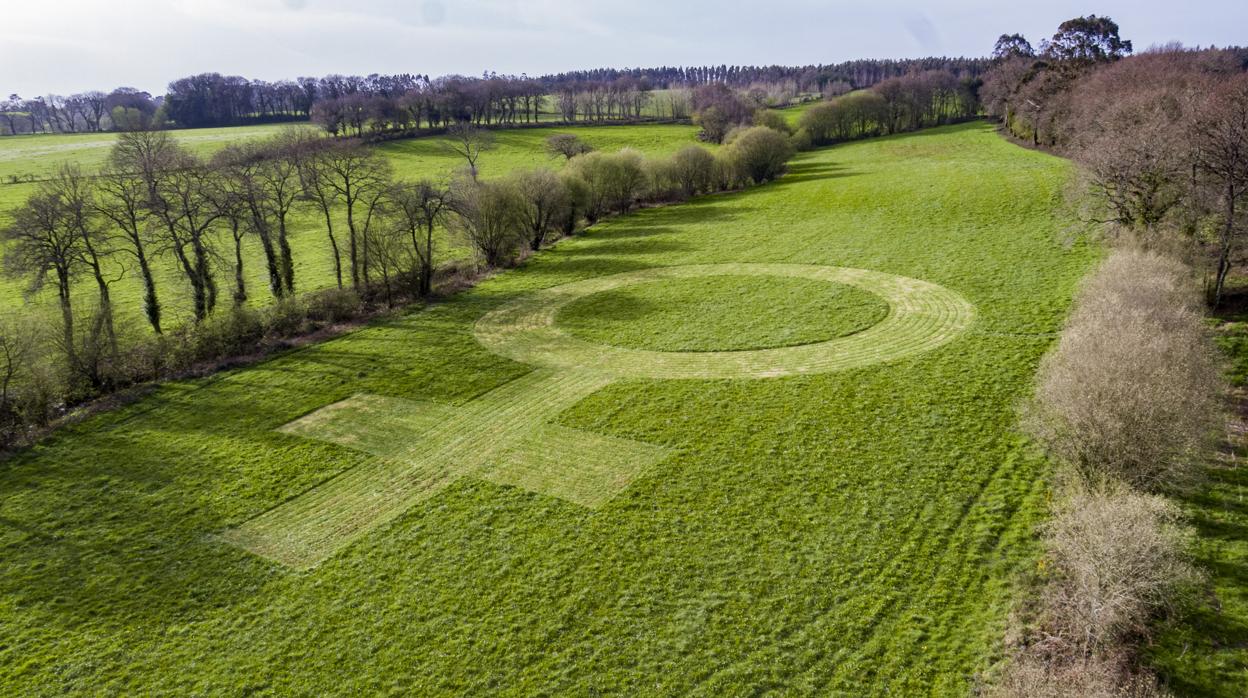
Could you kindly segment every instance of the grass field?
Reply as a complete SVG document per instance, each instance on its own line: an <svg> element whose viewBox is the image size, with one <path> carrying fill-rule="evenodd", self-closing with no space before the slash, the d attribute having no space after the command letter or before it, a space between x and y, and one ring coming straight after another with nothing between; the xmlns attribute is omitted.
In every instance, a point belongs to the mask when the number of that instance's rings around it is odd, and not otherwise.
<svg viewBox="0 0 1248 698"><path fill-rule="evenodd" d="M1034 526L1045 514L1044 464L1016 432L1016 408L1096 252L1067 240L1057 200L1071 168L1059 159L1010 145L980 123L806 152L776 184L616 218L436 306L244 369L164 387L134 405L78 423L0 469L0 692L7 694L369 693L554 695L965 694L1000 643L1017 573L1035 564ZM768 379L697 379L641 362L558 367L552 346L514 343L542 327L505 334L529 309L558 329L560 306L581 337L734 356L839 345L909 318L941 340L894 356L883 341L876 360L793 368ZM889 299L890 311L839 287L757 289L759 275L836 280ZM645 311L661 285L694 303L708 293L720 306ZM662 326L713 314L691 335ZM828 321L775 322L788 312L822 314ZM743 288L768 305L761 310L732 296ZM602 349L613 362L640 348ZM567 288L603 312L574 305Z"/></svg>
<svg viewBox="0 0 1248 698"><path fill-rule="evenodd" d="M554 132L575 132L598 149L613 150L628 146L650 155L667 154L695 141L697 127L674 125L574 127L504 130L496 133L496 147L483 155L478 165L484 178L497 177L517 168L542 166L561 167L563 161L550 158L544 151L544 139ZM115 137L109 134L0 138L0 182L10 172L35 172L41 175L52 174L65 162L75 162L88 171L102 163ZM297 288L304 291L330 287L334 283L332 260L320 214L311 207L298 209L291 229ZM446 180L463 162L445 150L442 138L423 138L388 142L379 147L400 178ZM178 139L200 154L208 155L228 143L270 136L285 128L310 128L303 126L282 125L175 131ZM176 322L189 319L192 306L189 287L176 270L171 254L157 259L158 280L166 315ZM114 285L113 300L123 321L142 333L147 331L142 318L141 281L136 273L128 273ZM267 304L270 300L258 243L252 240L247 275L252 305ZM27 311L24 281L0 276L0 312ZM34 190L35 184L0 184L0 222ZM85 309L94 303L94 290L90 283L78 284L79 305ZM47 289L30 300L35 308L47 307L55 300L55 291ZM463 258L468 251L443 239L444 259ZM224 259L233 259L228 232L217 247ZM233 268L218 269L218 280L224 287L232 278ZM345 221L337 221L336 229L345 230Z"/></svg>

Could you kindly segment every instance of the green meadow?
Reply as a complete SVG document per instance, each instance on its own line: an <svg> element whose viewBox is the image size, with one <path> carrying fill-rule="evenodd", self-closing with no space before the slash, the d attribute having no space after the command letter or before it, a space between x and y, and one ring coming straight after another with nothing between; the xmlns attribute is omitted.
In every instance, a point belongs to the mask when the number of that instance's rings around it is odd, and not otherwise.
<svg viewBox="0 0 1248 698"><path fill-rule="evenodd" d="M1035 526L1047 516L1046 463L1016 430L1017 408L1098 251L1070 238L1060 199L1072 167L1061 159L1011 145L980 122L837 146L798 155L785 177L766 186L612 218L442 302L244 368L163 386L137 402L68 427L0 467L0 694L75 694L758 695L965 695L998 655L1018 581L1038 564ZM583 128L596 147L666 152L693 141L693 127ZM485 176L543 162L541 131L515 131L482 160ZM427 140L383 146L403 175L439 176L455 164ZM308 225L297 236L302 286L328 281L316 228ZM802 362L801 356L866 344L871 351L853 361Z"/></svg>

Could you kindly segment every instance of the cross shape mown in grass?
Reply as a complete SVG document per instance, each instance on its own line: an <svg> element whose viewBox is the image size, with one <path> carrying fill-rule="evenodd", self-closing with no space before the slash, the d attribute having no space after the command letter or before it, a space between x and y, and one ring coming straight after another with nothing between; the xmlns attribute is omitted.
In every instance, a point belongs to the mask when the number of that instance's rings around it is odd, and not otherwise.
<svg viewBox="0 0 1248 698"><path fill-rule="evenodd" d="M460 407L374 395L363 394L326 406L280 428L282 432L339 444L376 457L222 535L226 540L254 553L294 568L312 567L359 536L390 521L461 478L474 477L551 496L591 508L598 507L624 489L645 467L666 457L667 450L654 445L581 431L548 423L550 418L614 380L612 376L594 371L537 369Z"/></svg>
<svg viewBox="0 0 1248 698"><path fill-rule="evenodd" d="M371 454L375 458L223 534L226 541L294 568L312 567L358 537L386 523L461 478L470 476L551 496L593 508L616 496L647 466L665 458L667 450L653 445L551 425L549 419L617 379L762 379L849 369L927 351L950 341L973 322L974 307L956 293L932 283L869 270L811 265L731 263L662 267L582 280L533 292L511 300L481 317L473 328L477 340L496 353L540 368L460 407L363 394L327 406L280 428L287 433L330 442ZM577 298L627 285L662 279L744 275L805 278L850 285L877 294L891 307L888 316L860 332L815 343L758 350L671 352L635 350L583 341L560 330L554 320L559 309Z"/></svg>

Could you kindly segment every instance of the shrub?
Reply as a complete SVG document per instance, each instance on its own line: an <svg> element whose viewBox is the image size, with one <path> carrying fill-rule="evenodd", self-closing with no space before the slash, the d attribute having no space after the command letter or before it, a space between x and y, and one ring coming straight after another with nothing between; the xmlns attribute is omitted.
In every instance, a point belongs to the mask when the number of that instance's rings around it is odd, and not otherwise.
<svg viewBox="0 0 1248 698"><path fill-rule="evenodd" d="M1000 684L987 693L995 698L1068 698L1076 696L1080 698L1160 698L1169 694L1159 689L1152 676L1131 673L1127 661L1097 657L1086 658L1055 664L1039 653L1028 652L1014 658L1004 671Z"/></svg>
<svg viewBox="0 0 1248 698"><path fill-rule="evenodd" d="M303 330L307 316L306 309L298 298L284 298L279 300L267 309L262 321L265 326L266 333L278 337L288 337L299 333Z"/></svg>
<svg viewBox="0 0 1248 698"><path fill-rule="evenodd" d="M625 149L613 154L593 152L572 159L569 164L571 174L578 176L585 182L588 192L586 214L591 222L610 212L625 213L645 190L646 175L642 167L642 158L636 151Z"/></svg>
<svg viewBox="0 0 1248 698"><path fill-rule="evenodd" d="M309 320L322 323L337 323L353 319L360 310L360 299L357 293L351 289L329 289L308 295L306 299L306 313Z"/></svg>
<svg viewBox="0 0 1248 698"><path fill-rule="evenodd" d="M808 151L814 147L814 141L809 131L803 128L796 131L790 138L790 143L794 150L798 152Z"/></svg>
<svg viewBox="0 0 1248 698"><path fill-rule="evenodd" d="M1115 251L1086 284L1057 347L1041 363L1036 394L1026 411L1024 425L1053 454L1074 466L1089 481L1113 477L1148 490L1181 488L1198 480L1203 460L1222 425L1220 398L1222 383L1219 363L1203 326L1199 295L1184 265L1147 251Z"/></svg>
<svg viewBox="0 0 1248 698"><path fill-rule="evenodd" d="M456 182L452 190L452 207L456 215L452 219L453 225L488 266L501 266L510 262L517 253L524 238L519 213L521 205L514 188L505 185L463 178Z"/></svg>
<svg viewBox="0 0 1248 698"><path fill-rule="evenodd" d="M546 139L546 150L553 156L561 156L568 160L576 156L593 151L593 147L586 143L576 134L556 133Z"/></svg>
<svg viewBox="0 0 1248 698"><path fill-rule="evenodd" d="M176 370L186 370L198 363L249 353L254 350L264 336L266 328L260 313L250 308L237 307L225 312L216 314L197 324L187 326L171 337L169 363Z"/></svg>
<svg viewBox="0 0 1248 698"><path fill-rule="evenodd" d="M648 158L642 162L642 166L647 181L643 198L649 201L676 201L687 198L676 176L675 166L672 158Z"/></svg>
<svg viewBox="0 0 1248 698"><path fill-rule="evenodd" d="M562 226L562 232L566 235L571 235L576 233L582 217L586 215L590 199L590 190L585 181L575 172L560 172L560 178L567 193L568 204L564 212L565 216Z"/></svg>
<svg viewBox="0 0 1248 698"><path fill-rule="evenodd" d="M756 111L753 120L753 125L758 126L766 127L788 135L792 135L794 130L788 121L782 114L770 109L763 108Z"/></svg>
<svg viewBox="0 0 1248 698"><path fill-rule="evenodd" d="M1158 495L1142 494L1117 486L1078 490L1062 503L1046 531L1046 542L1054 568L1054 580L1045 595L1046 625L1054 643L1060 643L1062 653L1082 657L1110 653L1131 634L1146 635L1146 621L1171 604L1181 590L1197 579L1196 571L1185 561L1186 537L1177 506Z"/></svg>
<svg viewBox="0 0 1248 698"><path fill-rule="evenodd" d="M766 127L757 126L734 132L727 141L728 157L734 161L743 179L747 179L757 183L767 182L781 175L785 170L787 162L794 154L793 148L784 134Z"/></svg>
<svg viewBox="0 0 1248 698"><path fill-rule="evenodd" d="M715 178L715 158L709 151L700 146L690 145L679 150L671 158L671 176L676 185L686 197L711 191L716 188Z"/></svg>

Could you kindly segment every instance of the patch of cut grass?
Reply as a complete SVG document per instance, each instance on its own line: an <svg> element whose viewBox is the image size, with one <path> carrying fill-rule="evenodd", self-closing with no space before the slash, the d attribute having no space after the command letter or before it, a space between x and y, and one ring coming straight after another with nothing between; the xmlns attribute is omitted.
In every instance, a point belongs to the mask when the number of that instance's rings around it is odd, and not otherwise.
<svg viewBox="0 0 1248 698"><path fill-rule="evenodd" d="M555 324L577 337L598 343L659 351L728 351L808 344L851 334L876 324L888 313L888 305L879 296L848 286L807 279L729 275L663 280L617 288L573 301L558 312Z"/></svg>

